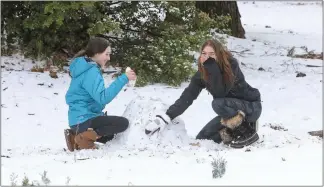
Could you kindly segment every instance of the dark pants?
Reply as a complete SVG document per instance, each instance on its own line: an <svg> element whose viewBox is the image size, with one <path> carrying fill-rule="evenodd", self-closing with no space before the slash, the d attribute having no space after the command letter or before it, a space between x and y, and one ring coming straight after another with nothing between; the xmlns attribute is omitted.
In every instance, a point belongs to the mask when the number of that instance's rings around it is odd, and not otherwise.
<svg viewBox="0 0 324 187"><path fill-rule="evenodd" d="M129 125L129 121L126 118L118 116L99 116L92 119L90 119L82 123L72 127L71 129L77 134L81 133L85 131L89 128L92 128L98 135L102 137L97 140L97 142L104 143L113 139L114 135L123 132L127 129Z"/></svg>
<svg viewBox="0 0 324 187"><path fill-rule="evenodd" d="M220 124L221 118L230 118L236 115L237 115L239 109L245 113L245 120L248 122L255 122L260 117L262 110L262 106L260 101L252 102L247 101L234 98L220 98L218 99L214 99L212 103L212 107L213 109L217 114L218 115L205 125L201 131L200 131L196 137L196 139L206 139L216 141L214 142L219 143L222 141L220 136L218 131L226 127Z"/></svg>

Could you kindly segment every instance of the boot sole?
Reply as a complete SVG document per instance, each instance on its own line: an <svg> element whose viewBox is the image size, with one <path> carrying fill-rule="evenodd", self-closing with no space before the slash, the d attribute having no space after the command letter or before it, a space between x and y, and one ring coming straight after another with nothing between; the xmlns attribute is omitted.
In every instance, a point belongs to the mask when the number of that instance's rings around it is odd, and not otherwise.
<svg viewBox="0 0 324 187"><path fill-rule="evenodd" d="M230 143L229 145L230 147L239 149L240 148L245 148L243 147L248 146L258 141L259 139L259 137L257 133L254 134L249 138L243 141L235 143Z"/></svg>

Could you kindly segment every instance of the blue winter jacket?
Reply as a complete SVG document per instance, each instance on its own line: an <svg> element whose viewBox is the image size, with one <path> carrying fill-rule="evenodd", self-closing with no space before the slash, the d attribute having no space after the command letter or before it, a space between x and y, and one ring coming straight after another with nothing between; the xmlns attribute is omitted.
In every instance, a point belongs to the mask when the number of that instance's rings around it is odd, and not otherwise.
<svg viewBox="0 0 324 187"><path fill-rule="evenodd" d="M93 118L97 116L103 115L103 110L105 107L105 105L112 101L115 97L121 90L125 84L127 84L128 80L127 76L123 74L117 78L114 82L109 85L109 87L105 88L104 81L103 77L101 73L100 68L95 62L91 61L91 59L83 57L76 57L70 65L70 74L72 78L70 85L65 97L66 102L69 106L68 115L69 125L70 127L81 123L89 119Z"/></svg>

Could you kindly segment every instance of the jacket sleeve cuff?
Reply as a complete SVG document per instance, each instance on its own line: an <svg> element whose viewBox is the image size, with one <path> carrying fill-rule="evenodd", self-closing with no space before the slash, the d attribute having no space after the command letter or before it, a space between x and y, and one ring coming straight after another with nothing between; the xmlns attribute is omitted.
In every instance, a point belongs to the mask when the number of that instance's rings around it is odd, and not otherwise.
<svg viewBox="0 0 324 187"><path fill-rule="evenodd" d="M206 67L213 64L214 63L216 63L216 60L213 58L209 57L203 64L204 67Z"/></svg>
<svg viewBox="0 0 324 187"><path fill-rule="evenodd" d="M128 81L128 78L125 73L124 73L117 78L124 84L128 83L129 79Z"/></svg>
<svg viewBox="0 0 324 187"><path fill-rule="evenodd" d="M162 119L168 124L172 121L170 117L165 113L160 113L162 114L157 114L156 117L164 118Z"/></svg>

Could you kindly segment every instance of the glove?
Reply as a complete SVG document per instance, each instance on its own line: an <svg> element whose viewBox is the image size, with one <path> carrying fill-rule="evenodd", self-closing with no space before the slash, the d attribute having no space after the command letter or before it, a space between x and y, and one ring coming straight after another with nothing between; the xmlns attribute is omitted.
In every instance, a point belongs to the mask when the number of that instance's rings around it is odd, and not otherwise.
<svg viewBox="0 0 324 187"><path fill-rule="evenodd" d="M172 121L168 115L164 113L160 114L157 114L153 120L149 120L146 125L145 130L145 134L150 135L152 135L157 132L161 131L165 130L164 129L167 125L172 123Z"/></svg>

